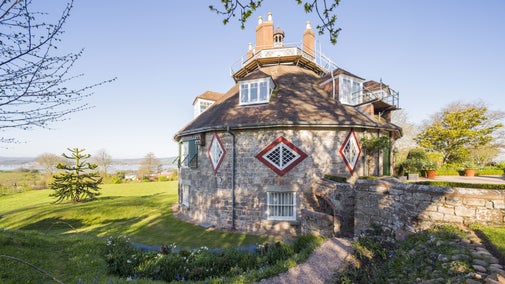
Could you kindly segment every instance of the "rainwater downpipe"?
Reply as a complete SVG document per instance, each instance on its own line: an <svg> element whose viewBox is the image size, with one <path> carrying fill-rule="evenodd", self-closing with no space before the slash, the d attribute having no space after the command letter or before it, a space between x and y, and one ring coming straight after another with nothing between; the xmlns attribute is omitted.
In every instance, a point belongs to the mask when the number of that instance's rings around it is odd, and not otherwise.
<svg viewBox="0 0 505 284"><path fill-rule="evenodd" d="M331 70L332 86L333 97L334 101L336 99L335 94L335 83L334 74L333 70Z"/></svg>
<svg viewBox="0 0 505 284"><path fill-rule="evenodd" d="M232 160L231 164L232 172L232 178L231 182L232 192L232 229L235 229L235 134L230 131L230 127L228 125L227 129L227 133L229 133L232 137Z"/></svg>

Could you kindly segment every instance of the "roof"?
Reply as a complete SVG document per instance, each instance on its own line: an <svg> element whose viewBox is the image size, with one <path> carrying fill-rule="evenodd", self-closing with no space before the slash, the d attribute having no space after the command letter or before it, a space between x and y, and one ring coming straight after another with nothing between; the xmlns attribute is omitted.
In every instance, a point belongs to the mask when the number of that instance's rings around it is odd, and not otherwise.
<svg viewBox="0 0 505 284"><path fill-rule="evenodd" d="M336 68L338 69L333 70L333 76L341 75L341 74L353 77L361 80L365 80L365 79L358 76L348 71L341 68ZM332 77L332 75L330 74L326 74L322 79L322 81L330 80Z"/></svg>
<svg viewBox="0 0 505 284"><path fill-rule="evenodd" d="M194 105L197 99L202 99L207 100L216 101L221 97L224 95L221 93L209 91L207 91L202 94L198 96L194 99L193 104Z"/></svg>
<svg viewBox="0 0 505 284"><path fill-rule="evenodd" d="M400 131L399 127L384 121L378 121L361 112L357 108L342 104L333 98L319 86L320 76L310 70L298 66L281 64L272 66L262 67L246 75L243 79L257 78L259 74L270 75L276 86L268 104L249 105L239 106L239 82L215 102L213 106L194 119L177 133L174 138L178 140L183 136L216 130L237 129L257 129L273 127L288 127L299 126L322 127L351 127L388 129L395 131Z"/></svg>
<svg viewBox="0 0 505 284"><path fill-rule="evenodd" d="M381 82L381 83L371 80L363 83L364 90L365 89L369 91L374 91L383 89L386 90L390 87L389 86Z"/></svg>

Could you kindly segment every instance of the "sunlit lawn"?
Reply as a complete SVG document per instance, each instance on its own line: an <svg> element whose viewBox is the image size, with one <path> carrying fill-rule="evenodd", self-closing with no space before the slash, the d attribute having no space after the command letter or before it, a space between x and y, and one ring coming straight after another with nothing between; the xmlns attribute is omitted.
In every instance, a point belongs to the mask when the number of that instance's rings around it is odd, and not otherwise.
<svg viewBox="0 0 505 284"><path fill-rule="evenodd" d="M266 241L266 237L226 232L210 231L195 225L181 221L173 216L171 209L173 204L177 202L177 182L155 182L148 183L107 184L102 186L101 194L96 201L76 204L67 202L59 204L53 204L54 199L48 196L52 190L35 190L10 195L0 196L0 228L12 230L33 230L44 233L57 234L83 233L94 236L128 235L134 242L150 245L160 245L174 242L180 247L197 247L201 246L216 247L227 247L260 243Z"/></svg>
<svg viewBox="0 0 505 284"><path fill-rule="evenodd" d="M484 235L485 239L491 243L494 248L495 249L499 252L500 256L502 259L502 261L505 260L505 227L501 226L502 227L480 226L475 226L474 229L480 233Z"/></svg>

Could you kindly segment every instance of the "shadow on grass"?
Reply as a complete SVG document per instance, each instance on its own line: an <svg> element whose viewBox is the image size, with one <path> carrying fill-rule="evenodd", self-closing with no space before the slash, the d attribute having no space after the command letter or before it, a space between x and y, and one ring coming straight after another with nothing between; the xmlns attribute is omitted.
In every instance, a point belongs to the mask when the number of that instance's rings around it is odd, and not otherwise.
<svg viewBox="0 0 505 284"><path fill-rule="evenodd" d="M44 234L72 234L76 233L99 237L118 236L127 236L135 243L158 246L165 244L175 243L179 247L197 247L206 246L210 248L242 246L264 242L267 238L262 236L250 235L232 232L214 231L180 220L172 213L172 206L177 200L176 190L173 194L168 192L149 194L131 192L131 195L114 195L100 196L94 201L78 203L64 202L56 204L49 202L17 208L3 213L0 224L8 228L19 230L37 231Z"/></svg>
<svg viewBox="0 0 505 284"><path fill-rule="evenodd" d="M475 234L481 239L484 245L489 252L499 260L500 264L505 265L505 256L500 249L497 248L491 241L484 232L478 229L474 229Z"/></svg>
<svg viewBox="0 0 505 284"><path fill-rule="evenodd" d="M27 230L43 232L60 233L64 233L69 232L76 231L76 229L81 228L83 225L82 221L77 219L65 219L53 217L51 218L46 218L19 228L21 230Z"/></svg>

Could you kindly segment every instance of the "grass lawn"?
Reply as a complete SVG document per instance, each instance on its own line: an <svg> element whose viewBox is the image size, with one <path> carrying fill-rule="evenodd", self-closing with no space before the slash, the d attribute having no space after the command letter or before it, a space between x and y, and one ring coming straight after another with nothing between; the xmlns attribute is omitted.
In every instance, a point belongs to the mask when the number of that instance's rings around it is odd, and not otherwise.
<svg viewBox="0 0 505 284"><path fill-rule="evenodd" d="M35 190L8 195L0 196L0 228L11 230L26 230L35 231L46 234L65 234L82 233L93 236L104 236L127 235L133 242L151 245L160 245L174 242L180 247L229 247L254 244L264 242L268 238L259 236L206 230L198 226L181 221L173 216L171 209L172 205L177 202L177 182L154 182L146 183L107 184L102 186L101 194L96 201L75 204L69 203L53 204L54 199L48 196L53 190Z"/></svg>
<svg viewBox="0 0 505 284"><path fill-rule="evenodd" d="M18 261L26 261L65 283L118 283L125 281L107 274L106 265L103 255L107 236L128 236L133 242L156 246L164 244L174 243L179 247L230 247L267 242L267 237L228 232L210 231L198 226L181 221L173 216L171 208L177 200L177 182L154 182L147 183L107 184L102 186L101 194L96 201L76 204L70 203L53 204L54 199L49 197L51 190L35 190L0 196L0 283L42 283L51 282L51 278Z"/></svg>
<svg viewBox="0 0 505 284"><path fill-rule="evenodd" d="M485 241L487 246L491 250L494 255L499 257L502 263L505 263L505 227L498 227L478 226L474 226L472 229L477 233L479 237Z"/></svg>

